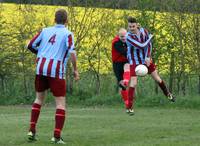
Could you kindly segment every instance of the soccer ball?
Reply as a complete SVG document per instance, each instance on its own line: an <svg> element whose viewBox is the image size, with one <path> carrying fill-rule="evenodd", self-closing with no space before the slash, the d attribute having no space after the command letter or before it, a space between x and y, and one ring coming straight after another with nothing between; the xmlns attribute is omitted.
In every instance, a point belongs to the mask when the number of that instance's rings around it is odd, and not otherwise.
<svg viewBox="0 0 200 146"><path fill-rule="evenodd" d="M137 65L135 69L135 72L137 76L144 76L148 73L148 69L145 65L141 64L139 65Z"/></svg>

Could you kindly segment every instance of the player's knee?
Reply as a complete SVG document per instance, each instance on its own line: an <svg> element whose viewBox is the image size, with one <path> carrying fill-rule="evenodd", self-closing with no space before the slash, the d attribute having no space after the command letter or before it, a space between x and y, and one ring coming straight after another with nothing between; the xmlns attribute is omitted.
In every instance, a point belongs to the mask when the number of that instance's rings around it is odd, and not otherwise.
<svg viewBox="0 0 200 146"><path fill-rule="evenodd" d="M118 85L121 90L126 90L126 87L124 86L120 83Z"/></svg>
<svg viewBox="0 0 200 146"><path fill-rule="evenodd" d="M56 109L61 109L65 110L65 97L55 97L56 99L55 98L56 104Z"/></svg>
<svg viewBox="0 0 200 146"><path fill-rule="evenodd" d="M136 87L137 85L137 77L131 77L130 83L130 87Z"/></svg>
<svg viewBox="0 0 200 146"><path fill-rule="evenodd" d="M35 101L33 102L36 103L40 105L42 105L44 100L44 98L36 97Z"/></svg>
<svg viewBox="0 0 200 146"><path fill-rule="evenodd" d="M45 92L36 92L36 96L35 103L37 103L41 105L42 105L45 97Z"/></svg>
<svg viewBox="0 0 200 146"><path fill-rule="evenodd" d="M133 84L130 84L130 88L131 87L135 88L137 85L137 83Z"/></svg>
<svg viewBox="0 0 200 146"><path fill-rule="evenodd" d="M130 66L127 62L124 66L124 71L130 71Z"/></svg>

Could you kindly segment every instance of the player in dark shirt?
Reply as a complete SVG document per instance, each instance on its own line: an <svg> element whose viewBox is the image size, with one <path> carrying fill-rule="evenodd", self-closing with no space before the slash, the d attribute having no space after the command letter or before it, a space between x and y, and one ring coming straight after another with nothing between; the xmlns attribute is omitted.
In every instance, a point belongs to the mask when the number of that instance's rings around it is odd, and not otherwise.
<svg viewBox="0 0 200 146"><path fill-rule="evenodd" d="M126 37L126 33L127 33L126 29L122 28L119 31L117 37L116 35L112 42L112 56L113 68L115 75L117 79L120 90L121 97L122 97L128 113L132 114L133 112L133 111L130 107L130 101L129 103L128 93L129 93L127 88L126 87L129 81L130 77L129 66L127 56L127 52Z"/></svg>

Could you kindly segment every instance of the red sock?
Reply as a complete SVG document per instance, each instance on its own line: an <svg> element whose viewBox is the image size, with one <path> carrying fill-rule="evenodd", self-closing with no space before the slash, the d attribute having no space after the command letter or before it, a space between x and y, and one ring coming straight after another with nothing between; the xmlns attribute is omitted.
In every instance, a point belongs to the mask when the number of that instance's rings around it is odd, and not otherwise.
<svg viewBox="0 0 200 146"><path fill-rule="evenodd" d="M159 86L165 95L166 96L168 96L169 92L169 91L164 82L165 81L161 81L161 83L158 83Z"/></svg>
<svg viewBox="0 0 200 146"><path fill-rule="evenodd" d="M130 110L133 106L135 98L135 88L131 87L129 87L128 98L128 107Z"/></svg>
<svg viewBox="0 0 200 146"><path fill-rule="evenodd" d="M36 126L37 122L40 112L41 105L37 104L38 103L33 103L32 108L31 114L30 127L29 131L32 131L34 134L36 131Z"/></svg>
<svg viewBox="0 0 200 146"><path fill-rule="evenodd" d="M60 138L61 132L64 125L65 119L65 110L61 109L57 109L56 111L55 118L55 122L54 137L56 138Z"/></svg>
<svg viewBox="0 0 200 146"><path fill-rule="evenodd" d="M123 98L126 108L128 108L128 90L121 90L121 97Z"/></svg>
<svg viewBox="0 0 200 146"><path fill-rule="evenodd" d="M124 85L126 85L127 86L129 82L130 78L130 71L125 71L123 75L123 81Z"/></svg>

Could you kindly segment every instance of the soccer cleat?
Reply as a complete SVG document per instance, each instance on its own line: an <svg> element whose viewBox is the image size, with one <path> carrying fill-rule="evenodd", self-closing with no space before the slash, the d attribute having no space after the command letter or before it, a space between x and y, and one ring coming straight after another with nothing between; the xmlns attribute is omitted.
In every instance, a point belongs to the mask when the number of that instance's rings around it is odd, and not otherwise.
<svg viewBox="0 0 200 146"><path fill-rule="evenodd" d="M123 80L124 87L125 85L127 87L129 83L129 80Z"/></svg>
<svg viewBox="0 0 200 146"><path fill-rule="evenodd" d="M172 95L174 94L169 93L167 97L168 97L168 98L171 102L175 102L175 96Z"/></svg>
<svg viewBox="0 0 200 146"><path fill-rule="evenodd" d="M28 139L30 142L35 141L37 140L35 135L36 134L31 131L29 131L27 135L28 137Z"/></svg>
<svg viewBox="0 0 200 146"><path fill-rule="evenodd" d="M57 138L53 137L51 140L52 143L59 144L66 144L63 140L62 138Z"/></svg>
<svg viewBox="0 0 200 146"><path fill-rule="evenodd" d="M133 109L129 109L129 115L134 115L135 113Z"/></svg>
<svg viewBox="0 0 200 146"><path fill-rule="evenodd" d="M126 109L126 113L128 114L129 113L129 109Z"/></svg>
<svg viewBox="0 0 200 146"><path fill-rule="evenodd" d="M131 116L135 114L134 110L132 109L126 109L126 113L130 115Z"/></svg>

